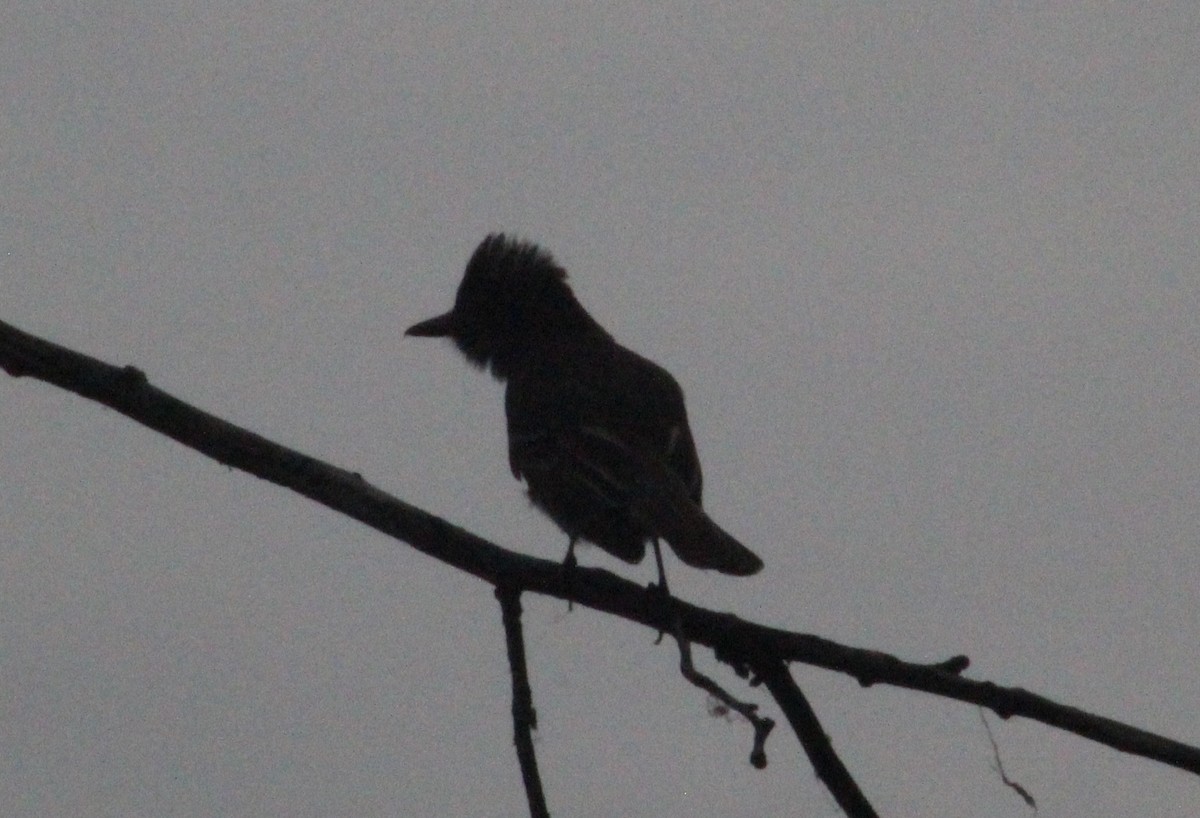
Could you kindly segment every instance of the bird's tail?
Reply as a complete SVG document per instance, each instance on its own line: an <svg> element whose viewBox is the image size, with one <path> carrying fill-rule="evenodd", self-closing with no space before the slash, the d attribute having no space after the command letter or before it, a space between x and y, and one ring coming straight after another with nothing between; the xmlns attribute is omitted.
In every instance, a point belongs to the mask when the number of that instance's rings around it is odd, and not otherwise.
<svg viewBox="0 0 1200 818"><path fill-rule="evenodd" d="M715 570L726 574L743 576L755 574L763 568L763 562L758 556L719 526L701 509L693 503L694 512L690 511L677 517L679 523L673 531L668 531L662 520L658 521L664 539L683 562L694 567Z"/></svg>

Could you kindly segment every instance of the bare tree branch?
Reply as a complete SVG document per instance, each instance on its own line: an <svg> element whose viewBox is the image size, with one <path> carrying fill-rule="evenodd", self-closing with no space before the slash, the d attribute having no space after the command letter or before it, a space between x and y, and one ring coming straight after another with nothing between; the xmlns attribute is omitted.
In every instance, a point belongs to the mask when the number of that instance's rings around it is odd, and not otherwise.
<svg viewBox="0 0 1200 818"><path fill-rule="evenodd" d="M51 383L103 404L214 459L290 489L409 544L420 551L493 584L567 599L644 625L656 631L673 631L677 616L682 638L714 649L716 656L742 674L797 661L852 676L865 686L884 683L971 703L992 710L1003 718L1022 716L1071 732L1110 747L1200 775L1200 749L1018 689L962 677L969 661L962 655L927 664L906 662L885 653L846 646L813 635L785 631L647 592L642 587L598 568L576 568L568 579L560 564L509 551L374 488L358 475L289 449L195 408L151 385L139 369L116 367L33 336L0 322L0 367L14 377L29 376Z"/></svg>
<svg viewBox="0 0 1200 818"><path fill-rule="evenodd" d="M532 818L549 818L532 739L532 732L537 726L536 712L532 702L532 693L528 678L521 620L520 590L510 586L500 585L496 589L495 593L500 602L513 687L512 713L514 725L514 741Z"/></svg>
<svg viewBox="0 0 1200 818"><path fill-rule="evenodd" d="M845 813L852 818L877 818L876 812L836 753L815 712L782 661L768 659L754 666L755 672L762 680L789 720L819 778L823 781Z"/></svg>

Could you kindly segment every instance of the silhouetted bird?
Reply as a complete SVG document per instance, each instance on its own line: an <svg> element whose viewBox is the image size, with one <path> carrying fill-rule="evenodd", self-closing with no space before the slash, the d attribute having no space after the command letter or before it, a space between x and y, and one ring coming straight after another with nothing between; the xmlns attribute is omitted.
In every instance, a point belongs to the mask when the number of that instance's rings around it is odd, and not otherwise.
<svg viewBox="0 0 1200 818"><path fill-rule="evenodd" d="M682 389L666 370L618 344L582 307L566 282L566 271L535 245L493 234L478 246L467 266L452 311L409 327L407 336L450 337L469 360L507 383L506 400L510 466L515 477L525 479L532 502L550 516L570 537L566 563L573 566L575 541L587 540L631 564L643 559L647 539L654 545L662 591L667 590L657 539L664 539L685 564L735 575L755 574L764 565L758 557L712 521L701 508L701 468L686 416Z"/></svg>

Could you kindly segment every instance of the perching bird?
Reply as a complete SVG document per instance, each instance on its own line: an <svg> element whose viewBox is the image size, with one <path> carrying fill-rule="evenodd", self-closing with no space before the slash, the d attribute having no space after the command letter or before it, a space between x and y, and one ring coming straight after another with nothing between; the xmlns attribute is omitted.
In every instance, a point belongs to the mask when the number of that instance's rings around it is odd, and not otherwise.
<svg viewBox="0 0 1200 818"><path fill-rule="evenodd" d="M735 575L752 575L764 567L761 559L714 523L701 508L701 468L687 420L682 390L668 371L618 344L580 305L566 282L566 271L538 246L493 233L480 244L469 261L452 310L408 328L406 336L450 337L469 360L507 383L505 403L511 468L515 477L525 479L531 500L569 535L567 565L574 566L574 543L585 539L628 563L642 561L648 539L654 546L662 592L667 590L658 540L663 538L685 564Z"/></svg>

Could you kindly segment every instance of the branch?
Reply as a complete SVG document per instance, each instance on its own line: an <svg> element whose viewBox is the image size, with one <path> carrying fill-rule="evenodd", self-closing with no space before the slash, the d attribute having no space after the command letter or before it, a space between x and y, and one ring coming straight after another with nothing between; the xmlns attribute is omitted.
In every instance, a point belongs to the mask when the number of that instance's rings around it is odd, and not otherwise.
<svg viewBox="0 0 1200 818"><path fill-rule="evenodd" d="M565 599L645 625L657 632L673 630L678 615L683 638L714 649L718 657L744 672L767 661L800 662L850 675L866 686L881 682L990 708L1002 718L1021 716L1063 729L1113 748L1200 775L1200 749L1021 690L962 677L967 658L958 656L933 664L909 663L882 652L846 646L812 635L771 628L674 599L665 602L638 585L598 568L576 568L568 581L560 564L512 552L374 488L360 476L279 445L195 408L151 385L142 372L132 367L116 367L30 335L0 321L0 367L15 377L32 376L103 404L218 461L288 488L409 544L415 549L491 583Z"/></svg>
<svg viewBox="0 0 1200 818"><path fill-rule="evenodd" d="M531 731L537 727L536 712L532 703L532 693L528 677L521 621L520 591L510 586L497 586L495 593L500 602L513 684L512 714L514 725L514 740L532 818L549 818L533 745Z"/></svg>
<svg viewBox="0 0 1200 818"><path fill-rule="evenodd" d="M981 708L978 712L993 753L993 765L1003 784L1018 794L1031 809L1036 813L1038 809L1036 799L1019 783L1009 778L1003 764L1000 754L1000 750L984 712Z"/></svg>
<svg viewBox="0 0 1200 818"><path fill-rule="evenodd" d="M750 723L754 731L754 738L750 759L751 765L758 769L764 769L767 765L765 742L776 724L772 719L759 716L757 712L758 704L739 701L708 676L696 670L692 658L690 644L680 633L682 627L677 623L675 637L680 654L680 670L685 679L714 698L727 711L731 710L738 713Z"/></svg>
<svg viewBox="0 0 1200 818"><path fill-rule="evenodd" d="M819 778L823 781L845 813L852 818L877 818L876 812L835 752L813 709L782 661L770 660L755 667L755 672L763 681L791 723Z"/></svg>

